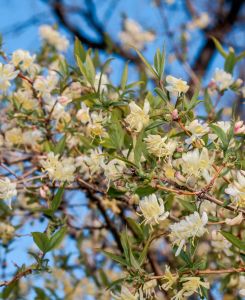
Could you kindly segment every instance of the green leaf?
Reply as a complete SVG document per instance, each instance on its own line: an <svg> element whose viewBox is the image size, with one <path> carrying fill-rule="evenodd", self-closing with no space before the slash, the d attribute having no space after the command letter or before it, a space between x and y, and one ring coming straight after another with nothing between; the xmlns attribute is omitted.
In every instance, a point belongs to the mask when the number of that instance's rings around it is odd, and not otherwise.
<svg viewBox="0 0 245 300"><path fill-rule="evenodd" d="M103 253L108 257L124 266L129 266L127 262L125 261L126 260L121 257L123 256L116 255L112 253L102 250Z"/></svg>
<svg viewBox="0 0 245 300"><path fill-rule="evenodd" d="M221 234L231 243L236 247L242 250L243 251L245 251L245 242L243 241L242 241L232 234L228 232L224 231L221 231Z"/></svg>
<svg viewBox="0 0 245 300"><path fill-rule="evenodd" d="M94 86L95 76L96 75L95 68L93 64L93 62L89 54L87 54L86 57L86 69L87 79L89 83L90 83L92 87Z"/></svg>
<svg viewBox="0 0 245 300"><path fill-rule="evenodd" d="M138 237L142 240L144 239L144 233L142 229L138 223L136 223L136 222L133 218L127 217L126 219L127 223L129 226L129 227L137 236Z"/></svg>
<svg viewBox="0 0 245 300"><path fill-rule="evenodd" d="M33 232L31 233L33 238L33 239L35 243L42 252L45 253L49 251L48 248L49 250L49 239L45 233L37 232Z"/></svg>
<svg viewBox="0 0 245 300"><path fill-rule="evenodd" d="M137 50L133 45L132 47L137 53L140 58L150 72L152 73L154 77L158 78L158 74L156 72L150 64L139 50Z"/></svg>
<svg viewBox="0 0 245 300"><path fill-rule="evenodd" d="M221 44L215 37L211 37L217 49L224 58L228 57L227 56L227 54L223 48Z"/></svg>
<svg viewBox="0 0 245 300"><path fill-rule="evenodd" d="M140 266L142 266L142 265L144 262L147 256L148 250L150 244L150 240L148 240L144 247L144 248L139 257L138 261Z"/></svg>
<svg viewBox="0 0 245 300"><path fill-rule="evenodd" d="M125 90L126 84L127 84L128 76L128 63L126 63L122 74L121 83L121 89L124 90Z"/></svg>
<svg viewBox="0 0 245 300"><path fill-rule="evenodd" d="M212 124L209 125L209 126L220 139L223 144L224 149L227 149L229 142L227 138L227 136L225 132L224 133L223 129L216 125Z"/></svg>
<svg viewBox="0 0 245 300"><path fill-rule="evenodd" d="M54 197L51 203L50 207L52 211L56 211L60 205L61 201L62 201L62 197L64 193L65 188L64 186L60 188L59 188Z"/></svg>
<svg viewBox="0 0 245 300"><path fill-rule="evenodd" d="M154 57L154 66L156 70L158 75L158 79L161 80L162 80L163 76L164 69L165 63L165 51L163 50L161 54L160 48L159 50L158 48Z"/></svg>
<svg viewBox="0 0 245 300"><path fill-rule="evenodd" d="M67 230L67 228L65 227L63 227L58 231L50 238L48 247L48 251L50 251L56 248L60 245L64 238L66 234Z"/></svg>
<svg viewBox="0 0 245 300"><path fill-rule="evenodd" d="M151 186L147 185L146 186L142 186L137 188L135 191L136 194L140 197L141 197L147 196L152 194L157 190Z"/></svg>
<svg viewBox="0 0 245 300"><path fill-rule="evenodd" d="M66 136L64 135L59 141L55 147L54 148L53 152L56 154L62 154L64 151L66 144Z"/></svg>
<svg viewBox="0 0 245 300"><path fill-rule="evenodd" d="M79 39L76 36L74 46L74 56L76 60L78 56L79 57L83 63L84 61L85 63L86 56L86 52Z"/></svg>
<svg viewBox="0 0 245 300"><path fill-rule="evenodd" d="M143 144L144 146L143 141L144 130L143 129L137 137L137 139L134 149L134 161L137 166L141 165L140 164L140 161L142 156Z"/></svg>
<svg viewBox="0 0 245 300"><path fill-rule="evenodd" d="M110 63L114 58L111 58L107 59L105 63L103 65L101 69L101 71L99 81L98 88L97 92L99 93L100 91L102 76L106 71L107 68Z"/></svg>
<svg viewBox="0 0 245 300"><path fill-rule="evenodd" d="M155 128L160 126L167 123L165 122L167 121L157 120L153 122L145 128L145 131L147 131Z"/></svg>
<svg viewBox="0 0 245 300"><path fill-rule="evenodd" d="M121 191L111 186L107 192L107 196L108 195L111 197L119 197L124 195L125 193L125 191Z"/></svg>
<svg viewBox="0 0 245 300"><path fill-rule="evenodd" d="M231 51L226 58L224 66L224 70L227 72L232 74L233 72L233 71L236 61L235 53L232 51Z"/></svg>

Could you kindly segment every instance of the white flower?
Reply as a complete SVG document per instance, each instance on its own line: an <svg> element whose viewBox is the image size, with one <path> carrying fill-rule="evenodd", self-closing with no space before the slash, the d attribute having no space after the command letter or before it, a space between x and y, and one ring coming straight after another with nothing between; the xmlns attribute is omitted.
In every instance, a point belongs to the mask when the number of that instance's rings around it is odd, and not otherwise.
<svg viewBox="0 0 245 300"><path fill-rule="evenodd" d="M190 238L201 237L206 231L205 227L203 227L207 224L208 220L208 215L204 212L201 218L198 212L194 212L194 213L188 216L183 220L177 223L175 223L169 226L170 230L171 230L170 237L171 240L174 245L178 245L178 248L176 252L175 256L178 256L180 254L181 250L186 243L187 239Z"/></svg>
<svg viewBox="0 0 245 300"><path fill-rule="evenodd" d="M76 115L77 120L78 120L83 124L85 124L90 121L89 109L84 102L82 102L81 107L81 109L79 109Z"/></svg>
<svg viewBox="0 0 245 300"><path fill-rule="evenodd" d="M100 77L101 76L100 91L103 92L101 91L107 92L108 88L107 89L107 84L109 84L109 80L106 74L102 74L102 77L101 75L99 72L98 75L97 73L95 77L94 86L96 91L98 90Z"/></svg>
<svg viewBox="0 0 245 300"><path fill-rule="evenodd" d="M21 49L17 49L19 50L14 51L12 55L12 62L15 67L19 66L19 67L23 72L27 71L30 75L34 75L39 71L39 67L38 65L34 63L36 58L36 55L31 56L29 52Z"/></svg>
<svg viewBox="0 0 245 300"><path fill-rule="evenodd" d="M144 103L144 105L143 109L138 106L135 102L130 102L129 106L130 108L130 114L126 117L125 121L129 124L129 129L132 131L140 132L149 122L149 116L148 114L150 110L150 105L147 99L146 99Z"/></svg>
<svg viewBox="0 0 245 300"><path fill-rule="evenodd" d="M49 101L50 97L50 94L55 88L58 82L58 77L56 73L52 72L46 77L42 76L38 76L34 82L33 86L35 90L37 90L40 94L42 96L48 98Z"/></svg>
<svg viewBox="0 0 245 300"><path fill-rule="evenodd" d="M161 221L165 220L168 216L170 212L165 212L164 203L162 199L161 198L157 198L155 194L143 198L139 203L139 207L145 220L144 219L144 223L152 225L157 224Z"/></svg>
<svg viewBox="0 0 245 300"><path fill-rule="evenodd" d="M122 286L120 295L116 295L112 293L111 293L113 298L116 300L138 300L138 294L137 292L134 296L126 286Z"/></svg>
<svg viewBox="0 0 245 300"><path fill-rule="evenodd" d="M17 195L16 184L16 183L9 181L11 180L7 177L0 179L0 199L9 201L9 205L11 208L11 202L12 198L16 196Z"/></svg>
<svg viewBox="0 0 245 300"><path fill-rule="evenodd" d="M184 94L188 91L189 87L186 81L184 81L181 79L176 78L170 75L169 74L166 78L166 82L169 84L166 87L167 90L171 93L176 96L180 95L181 93L185 93Z"/></svg>
<svg viewBox="0 0 245 300"><path fill-rule="evenodd" d="M7 146L18 145L23 143L23 134L21 128L17 127L19 128L13 128L5 132L5 138Z"/></svg>
<svg viewBox="0 0 245 300"><path fill-rule="evenodd" d="M59 51L66 51L69 45L69 42L66 37L59 34L60 33L51 27L52 26L46 25L42 25L39 29L39 31L41 38L47 42L49 44L54 47Z"/></svg>
<svg viewBox="0 0 245 300"><path fill-rule="evenodd" d="M225 189L225 192L231 196L232 200L236 205L241 207L245 207L245 171L241 171L243 170L237 172L237 181L232 182L234 183L229 184L228 188Z"/></svg>
<svg viewBox="0 0 245 300"><path fill-rule="evenodd" d="M218 87L220 91L227 89L233 84L234 80L231 74L224 71L224 70L216 68L215 70L214 77L213 76L212 81L214 81Z"/></svg>
<svg viewBox="0 0 245 300"><path fill-rule="evenodd" d="M230 249L232 245L229 241L225 239L221 233L215 230L213 230L211 234L212 239L211 241L211 245L213 248L214 252L219 253L223 252L228 256L232 256L233 254L230 250Z"/></svg>
<svg viewBox="0 0 245 300"><path fill-rule="evenodd" d="M206 200L203 200L197 203L198 207L200 206L200 213L207 212L205 213L210 214L214 216L216 215L217 205L214 203L210 201Z"/></svg>
<svg viewBox="0 0 245 300"><path fill-rule="evenodd" d="M100 173L104 164L104 157L101 149L99 147L98 149L94 149L90 150L88 155L86 155L80 156L76 158L76 167L80 167L82 173L85 173L85 176L88 178L92 175Z"/></svg>
<svg viewBox="0 0 245 300"><path fill-rule="evenodd" d="M2 222L0 222L0 239L2 239L3 244L5 244L13 237L15 232L15 229L12 225L6 224Z"/></svg>
<svg viewBox="0 0 245 300"><path fill-rule="evenodd" d="M189 175L193 175L197 177L199 176L201 172L210 168L213 162L214 157L210 158L209 155L208 150L207 148L203 148L200 154L199 150L196 148L192 151L190 151L182 155L181 164L183 172Z"/></svg>
<svg viewBox="0 0 245 300"><path fill-rule="evenodd" d="M34 146L36 146L41 139L42 137L42 132L39 130L35 129L33 130L29 130L24 132L23 135L23 143L27 145Z"/></svg>
<svg viewBox="0 0 245 300"><path fill-rule="evenodd" d="M183 290L183 296L188 297L194 294L195 293L200 293L201 297L202 295L201 287L208 289L210 288L210 284L207 282L202 281L200 277L196 277L192 276L194 277L183 277L181 280L181 282L185 282L183 284L182 292Z"/></svg>
<svg viewBox="0 0 245 300"><path fill-rule="evenodd" d="M190 144L195 141L201 138L201 137L209 132L208 124L204 123L205 124L200 123L199 120L195 119L188 125L186 127L187 130L193 134L187 139L186 138L186 143L189 144Z"/></svg>
<svg viewBox="0 0 245 300"><path fill-rule="evenodd" d="M176 283L178 278L179 278L178 274L174 274L170 272L170 267L166 265L165 268L165 272L163 277L161 278L166 281L165 283L161 285L161 288L166 291L169 291L167 290L172 289L172 286Z"/></svg>
<svg viewBox="0 0 245 300"><path fill-rule="evenodd" d="M51 180L68 181L70 181L69 182L74 180L74 173L76 168L74 163L74 159L72 158L59 158L59 154L55 155L53 152L49 152L46 160L41 160L41 164L45 172L47 172Z"/></svg>
<svg viewBox="0 0 245 300"><path fill-rule="evenodd" d="M22 90L18 89L13 95L14 100L23 108L27 110L32 110L36 109L38 105L38 102L35 98L34 100L33 94L31 90Z"/></svg>
<svg viewBox="0 0 245 300"><path fill-rule="evenodd" d="M241 223L244 219L243 214L241 211L236 217L232 218L233 219L227 218L225 219L225 223L228 225L233 226L241 224Z"/></svg>
<svg viewBox="0 0 245 300"><path fill-rule="evenodd" d="M106 178L110 181L111 180L113 181L118 179L122 177L123 177L123 173L126 166L124 162L118 159L112 159L107 165L103 165L104 170Z"/></svg>
<svg viewBox="0 0 245 300"><path fill-rule="evenodd" d="M167 137L162 137L159 135L148 135L144 140L146 143L146 145L148 152L154 155L159 158L161 157L170 156L172 155L175 150L177 146L177 142L172 140L170 140L167 142L166 143Z"/></svg>
<svg viewBox="0 0 245 300"><path fill-rule="evenodd" d="M0 90L5 91L9 88L11 84L10 85L10 80L12 80L18 76L19 71L15 71L14 65L8 64L3 65L5 64L0 63Z"/></svg>
<svg viewBox="0 0 245 300"><path fill-rule="evenodd" d="M145 47L145 43L152 42L155 38L155 34L149 31L143 31L142 27L136 22L134 20L130 19L125 19L124 24L124 31L120 32L119 36L122 42L125 49L127 49L132 45L138 49L141 50Z"/></svg>
<svg viewBox="0 0 245 300"><path fill-rule="evenodd" d="M198 28L203 29L207 27L210 21L209 15L205 12L202 12L201 15L196 18L191 22L187 25L187 26L189 30L194 30L192 29Z"/></svg>
<svg viewBox="0 0 245 300"><path fill-rule="evenodd" d="M152 299L153 297L155 298L156 296L155 289L157 286L157 281L156 279L152 279L152 280L146 282L140 290L140 299L146 299L143 296L144 294L146 298L147 299Z"/></svg>

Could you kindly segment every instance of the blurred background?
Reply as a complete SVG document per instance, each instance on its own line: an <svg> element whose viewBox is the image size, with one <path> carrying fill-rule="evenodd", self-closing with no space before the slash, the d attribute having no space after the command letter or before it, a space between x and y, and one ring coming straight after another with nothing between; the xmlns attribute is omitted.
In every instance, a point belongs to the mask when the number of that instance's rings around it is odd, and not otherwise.
<svg viewBox="0 0 245 300"><path fill-rule="evenodd" d="M193 85L199 85L199 77L203 78L202 85L207 85L212 77L215 68L222 68L224 63L222 56L217 52L211 36L217 37L225 49L233 47L236 53L243 52L245 36L244 29L244 0L219 0L215 1L205 0L194 1L189 0L48 0L1 0L1 8L0 31L3 36L5 50L10 53L14 50L21 48L34 52L40 47L38 28L41 24L56 24L69 39L71 43L67 56L71 63L73 59L72 46L75 35L81 40L84 46L98 50L103 61L109 55L115 57L112 67L116 72L110 77L115 83L119 78L120 72L125 61L130 61L132 72L128 72L133 80L137 77L141 64L134 51L125 45L132 44L140 49L151 62L157 47L165 47L167 56L166 73L174 76L183 78ZM241 62L234 72L234 77L244 78L244 69ZM235 100L228 95L226 104L230 105ZM136 36L132 40L132 33Z"/></svg>
<svg viewBox="0 0 245 300"><path fill-rule="evenodd" d="M204 87L208 86L215 68L224 68L224 59L217 51L211 37L216 37L227 51L231 46L237 54L244 51L245 39L244 25L245 15L245 6L243 0L200 0L196 1L192 0L20 0L0 0L0 32L3 38L3 48L9 56L15 49L22 49L29 50L33 55L40 47L39 26L45 24L57 26L63 35L69 39L70 45L66 55L69 62L73 64L73 44L75 36L81 40L85 48L92 48L97 50L101 61L105 61L110 55L116 58L111 65L110 80L117 83L120 79L124 63L130 61L129 80L138 80L142 75L142 64L135 52L127 44L132 44L143 52L147 58L152 64L154 54L157 48L165 47L166 53L166 73L186 80L191 86L191 92L200 85ZM8 257L0 256L3 269L1 276L6 278L15 268L15 262L20 265L28 261L28 257L21 252L26 248L33 247L32 237L26 237L16 242L8 252ZM244 110L242 96L228 91L219 105L219 109L225 108L229 114L229 108L237 102L237 110L242 118ZM84 195L75 194L66 196L74 203L73 216L79 220L76 227L84 214L84 208L76 208L76 200L86 200ZM24 234L34 230L41 231L45 229L46 223L43 219L39 222L29 224ZM241 61L236 67L233 75L235 79L240 78L244 80L244 62ZM74 244L69 242L69 247L62 249L60 255L64 255L72 249L71 259L76 264L76 256ZM81 270L75 271L78 276L85 275ZM222 299L216 292L213 299ZM7 262L14 262L10 267L3 264ZM39 285L38 277L35 278L35 286ZM31 294L28 299L34 299Z"/></svg>

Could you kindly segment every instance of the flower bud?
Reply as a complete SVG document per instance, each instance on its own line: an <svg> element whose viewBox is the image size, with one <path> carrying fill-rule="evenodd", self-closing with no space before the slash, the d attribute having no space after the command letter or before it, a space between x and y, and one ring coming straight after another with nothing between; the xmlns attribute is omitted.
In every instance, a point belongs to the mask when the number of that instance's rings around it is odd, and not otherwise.
<svg viewBox="0 0 245 300"><path fill-rule="evenodd" d="M175 120L173 121L178 120L179 116L178 114L178 110L176 109L174 109L172 113L172 120Z"/></svg>
<svg viewBox="0 0 245 300"><path fill-rule="evenodd" d="M65 106L72 101L71 99L66 96L59 96L57 100L58 100L58 101L61 105Z"/></svg>

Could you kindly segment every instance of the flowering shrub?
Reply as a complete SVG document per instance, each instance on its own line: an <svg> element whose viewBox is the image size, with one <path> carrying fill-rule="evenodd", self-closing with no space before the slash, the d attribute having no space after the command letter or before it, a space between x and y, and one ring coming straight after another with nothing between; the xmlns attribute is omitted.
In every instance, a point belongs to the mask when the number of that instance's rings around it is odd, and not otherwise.
<svg viewBox="0 0 245 300"><path fill-rule="evenodd" d="M9 253L17 240L30 235L34 245L29 251L31 263L21 265L18 258L16 272L10 277L1 281L3 299L26 299L35 291L37 299L70 299L119 299L123 300L152 299L185 299L194 295L209 298L209 294L218 282L221 292L237 299L245 295L244 284L244 263L245 247L243 226L245 207L245 177L243 151L244 123L236 117L234 108L230 120L222 121L222 111L216 112L217 104L228 90L241 96L243 90L242 81L233 77L234 64L245 55L236 54L232 49L227 52L214 40L225 60L224 71L217 68L208 86L193 93L187 82L173 76L164 74L165 53L157 49L153 66L136 50L154 85L153 90L147 90L146 81L128 82L128 64L124 68L119 85L114 85L108 78L109 60L102 64L91 50L85 50L80 42L76 39L74 50L75 64L69 64L62 54L68 47L68 40L55 29L45 25L39 29L43 44L41 51L33 55L22 49L15 51L10 57L1 51L3 61L0 65L1 115L0 140L1 161L0 196L1 221L0 226L2 251ZM154 39L154 33L144 31L127 19L122 37L142 49L142 43ZM205 27L208 20L205 15L195 20L195 26ZM42 283L37 287L35 274L40 274ZM46 226L40 231L39 221Z"/></svg>

